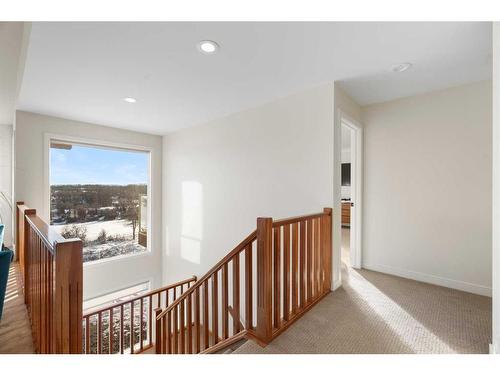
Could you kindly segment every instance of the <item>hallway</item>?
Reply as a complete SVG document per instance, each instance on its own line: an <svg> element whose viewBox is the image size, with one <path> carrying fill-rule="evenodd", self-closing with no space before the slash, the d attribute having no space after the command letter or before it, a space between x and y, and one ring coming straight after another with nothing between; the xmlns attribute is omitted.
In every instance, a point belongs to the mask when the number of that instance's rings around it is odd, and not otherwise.
<svg viewBox="0 0 500 375"><path fill-rule="evenodd" d="M433 285L366 270L354 270L343 264L342 271L343 286L326 297L288 330L266 347L262 348L250 340L236 350L234 354L267 353L402 353L488 353L488 345L491 340L491 298L481 296Z"/></svg>

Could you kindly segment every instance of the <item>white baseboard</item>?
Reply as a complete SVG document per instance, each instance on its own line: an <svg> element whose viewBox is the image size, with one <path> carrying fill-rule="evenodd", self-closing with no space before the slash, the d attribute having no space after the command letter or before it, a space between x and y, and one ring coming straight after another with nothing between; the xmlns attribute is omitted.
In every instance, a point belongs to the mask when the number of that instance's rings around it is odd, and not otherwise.
<svg viewBox="0 0 500 375"><path fill-rule="evenodd" d="M492 343L490 343L489 346L489 354L496 354L499 352L496 349L494 344Z"/></svg>
<svg viewBox="0 0 500 375"><path fill-rule="evenodd" d="M375 271L393 275L414 280L428 283L476 294L491 297L492 293L491 287L466 282L423 273L419 272L395 268L390 266L370 264L363 264L363 268Z"/></svg>
<svg viewBox="0 0 500 375"><path fill-rule="evenodd" d="M337 279L333 281L332 289L331 290L333 291L337 289L341 286L342 286L342 283L340 279Z"/></svg>

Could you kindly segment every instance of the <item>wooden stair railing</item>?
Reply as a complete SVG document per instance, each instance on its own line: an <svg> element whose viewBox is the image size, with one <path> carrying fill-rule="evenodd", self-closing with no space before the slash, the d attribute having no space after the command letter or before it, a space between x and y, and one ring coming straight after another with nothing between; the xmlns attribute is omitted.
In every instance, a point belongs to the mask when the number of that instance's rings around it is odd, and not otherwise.
<svg viewBox="0 0 500 375"><path fill-rule="evenodd" d="M261 345L266 345L285 330L330 291L332 262L332 210L326 207L322 213L275 221L270 218L257 218L257 228L198 281L195 277L82 315L82 242L78 239L64 239L22 202L17 202L16 219L16 246L24 282L25 300L31 321L35 348L38 353L140 353L152 348L154 335L156 353L214 353L244 338L252 339Z"/></svg>
<svg viewBox="0 0 500 375"><path fill-rule="evenodd" d="M193 277L128 299L117 303L110 304L104 307L84 312L82 325L84 334L83 354L106 354L125 353L138 354L148 350L153 346L154 339L153 335L154 317L153 313L156 308L165 308L174 301L186 290L196 282L197 278Z"/></svg>
<svg viewBox="0 0 500 375"><path fill-rule="evenodd" d="M264 346L284 331L314 305L329 293L332 277L332 210L326 207L322 213L275 221L270 218L257 218L257 231L252 233L167 308L156 308L155 353L210 353L217 352L243 338L249 338Z"/></svg>
<svg viewBox="0 0 500 375"><path fill-rule="evenodd" d="M17 202L16 217L16 248L23 277L25 301L31 322L34 346L37 353L47 354L58 353L71 353L80 354L82 350L82 284L83 272L82 253L83 245L80 239L65 239L53 230L36 214L36 210L28 208L23 202Z"/></svg>

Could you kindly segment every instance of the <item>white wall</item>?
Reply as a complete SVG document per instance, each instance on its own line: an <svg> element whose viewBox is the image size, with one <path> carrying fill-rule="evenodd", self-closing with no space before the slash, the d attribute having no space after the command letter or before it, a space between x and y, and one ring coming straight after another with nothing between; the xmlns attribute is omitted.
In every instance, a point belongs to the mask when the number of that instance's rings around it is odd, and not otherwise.
<svg viewBox="0 0 500 375"><path fill-rule="evenodd" d="M4 194L7 199L12 203L12 135L13 137L12 129L13 129L12 125L0 125L0 192ZM12 211L9 205L1 195L0 197L0 214L3 219L3 223L5 226L4 245L11 247L12 243L12 234L13 218Z"/></svg>
<svg viewBox="0 0 500 375"><path fill-rule="evenodd" d="M164 279L169 282L194 274L201 276L226 254L256 227L256 218L268 216L280 218L322 211L323 207L332 207L333 175L333 132L334 114L333 107L334 93L333 84L329 84L281 99L257 108L238 113L198 127L184 130L166 136L164 140L164 187L166 196L165 213L166 223L165 232L166 250Z"/></svg>
<svg viewBox="0 0 500 375"><path fill-rule="evenodd" d="M47 116L19 111L16 113L15 134L15 201L23 201L29 206L36 209L41 217L48 221L48 196L45 196L44 175L44 134L48 133L60 135L133 145L151 148L151 199L150 203L152 208L151 239L151 253L143 254L84 266L84 299L91 298L112 291L141 282L151 280L153 288L160 286L161 282L161 226L162 215L161 211L162 193L161 183L162 163L162 137L156 136Z"/></svg>
<svg viewBox="0 0 500 375"><path fill-rule="evenodd" d="M436 92L369 106L363 108L364 140L365 146L363 267L481 294L491 295L491 182L492 151L491 142L491 82L481 82Z"/></svg>
<svg viewBox="0 0 500 375"><path fill-rule="evenodd" d="M493 238L492 242L492 255L493 259L492 263L493 298L492 325L493 329L492 336L492 351L496 353L500 353L500 235L499 231L500 225L500 23L496 22L493 25L493 124L493 140L492 144L493 150L493 167L492 210L493 219L492 222Z"/></svg>

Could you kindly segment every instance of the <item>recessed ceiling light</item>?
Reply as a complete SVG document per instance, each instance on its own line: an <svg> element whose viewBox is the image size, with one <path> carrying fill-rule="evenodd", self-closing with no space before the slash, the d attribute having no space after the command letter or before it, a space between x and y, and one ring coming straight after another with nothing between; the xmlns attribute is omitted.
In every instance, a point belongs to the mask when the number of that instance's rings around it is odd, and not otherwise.
<svg viewBox="0 0 500 375"><path fill-rule="evenodd" d="M213 54L217 52L220 47L219 46L216 42L208 40L202 40L204 41L200 41L197 45L199 51L205 54Z"/></svg>
<svg viewBox="0 0 500 375"><path fill-rule="evenodd" d="M407 70L412 67L412 64L410 63L402 63L392 66L391 70L394 72L398 73L403 72Z"/></svg>
<svg viewBox="0 0 500 375"><path fill-rule="evenodd" d="M123 100L128 103L136 103L137 100L135 98L129 97L125 97Z"/></svg>

